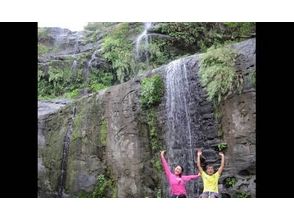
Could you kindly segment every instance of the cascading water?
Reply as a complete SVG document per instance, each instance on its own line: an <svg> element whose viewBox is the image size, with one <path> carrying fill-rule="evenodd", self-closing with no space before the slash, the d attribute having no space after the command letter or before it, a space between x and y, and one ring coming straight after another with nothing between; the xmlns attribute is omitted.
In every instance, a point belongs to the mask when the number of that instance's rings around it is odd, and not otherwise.
<svg viewBox="0 0 294 220"><path fill-rule="evenodd" d="M150 22L145 22L144 25L144 29L142 33L137 37L136 42L136 60L140 60L142 59L147 62L147 64L149 63L148 54L147 52L149 44L148 31L152 26L152 23ZM142 41L144 41L144 45L142 47Z"/></svg>
<svg viewBox="0 0 294 220"><path fill-rule="evenodd" d="M203 138L202 136L202 132L200 132L199 115L197 108L199 101L196 95L197 92L196 86L191 83L191 78L196 76L195 74L188 70L184 59L180 59L172 62L166 66L166 96L167 126L166 142L169 161L169 164L172 170L177 165L183 166L187 175L196 173L194 157L195 153L195 148ZM196 197L197 189L195 183L191 182L187 185L187 192L190 197Z"/></svg>
<svg viewBox="0 0 294 220"><path fill-rule="evenodd" d="M84 70L84 75L83 73L84 78L84 82L87 83L89 78L89 72L91 67L92 69L92 62L96 59L96 55L98 51L99 50L95 50L93 54L91 55L91 59L87 62L86 67Z"/></svg>
<svg viewBox="0 0 294 220"><path fill-rule="evenodd" d="M71 72L74 77L75 74L77 69L77 65L76 54L77 53L79 48L78 49L79 45L80 36L78 33L75 43L74 48L74 52L72 56L74 59L73 63L71 67Z"/></svg>
<svg viewBox="0 0 294 220"><path fill-rule="evenodd" d="M69 146L72 134L72 128L73 122L76 112L76 107L74 107L72 113L72 117L70 118L66 133L64 139L63 152L61 164L61 173L59 181L58 190L58 197L64 197L64 190L66 178L67 163L69 150Z"/></svg>

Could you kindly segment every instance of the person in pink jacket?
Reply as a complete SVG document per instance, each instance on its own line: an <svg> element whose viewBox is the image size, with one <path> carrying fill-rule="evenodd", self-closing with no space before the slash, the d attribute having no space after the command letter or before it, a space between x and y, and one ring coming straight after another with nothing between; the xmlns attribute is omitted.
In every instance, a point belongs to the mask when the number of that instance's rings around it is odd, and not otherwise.
<svg viewBox="0 0 294 220"><path fill-rule="evenodd" d="M161 159L162 165L166 175L170 188L170 193L172 198L186 198L187 196L186 189L185 187L187 182L194 179L198 179L200 177L200 173L199 173L196 175L190 175L186 176L182 175L183 171L183 168L179 165L176 166L173 174L170 170L166 160L164 156L165 152L166 151L161 151L160 157Z"/></svg>

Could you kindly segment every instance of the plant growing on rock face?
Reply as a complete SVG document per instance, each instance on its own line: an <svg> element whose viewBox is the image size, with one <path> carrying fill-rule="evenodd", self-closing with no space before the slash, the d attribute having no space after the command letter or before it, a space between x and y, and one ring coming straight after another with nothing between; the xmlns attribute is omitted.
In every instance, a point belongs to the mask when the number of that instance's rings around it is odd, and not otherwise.
<svg viewBox="0 0 294 220"><path fill-rule="evenodd" d="M237 183L237 181L235 177L230 177L226 178L224 183L227 188L232 187Z"/></svg>
<svg viewBox="0 0 294 220"><path fill-rule="evenodd" d="M237 191L235 194L236 197L239 198L250 198L251 197L250 193L249 193L242 191Z"/></svg>
<svg viewBox="0 0 294 220"><path fill-rule="evenodd" d="M91 197L94 198L100 198L107 197L109 192L115 193L116 189L114 185L114 183L112 179L108 178L102 174L100 174L97 178L97 183L94 189ZM113 197L116 195L112 195Z"/></svg>
<svg viewBox="0 0 294 220"><path fill-rule="evenodd" d="M154 76L147 78L143 79L141 87L141 104L144 109L145 109L152 108L150 107L157 105L161 100L162 95L163 97L164 87L163 82L160 76L158 75L154 75Z"/></svg>
<svg viewBox="0 0 294 220"><path fill-rule="evenodd" d="M102 55L107 61L111 62L113 68L116 73L118 78L120 82L124 82L128 80L133 73L132 70L132 65L134 61L132 51L132 42L128 39L129 29L129 23L121 23L114 28L105 38L102 45Z"/></svg>
<svg viewBox="0 0 294 220"><path fill-rule="evenodd" d="M203 86L205 86L207 91L209 100L218 103L222 100L228 95L232 93L237 89L241 89L242 81L239 81L238 77L235 70L235 60L237 55L233 50L227 47L218 48L212 47L207 50L207 52L201 56L200 65L200 80Z"/></svg>
<svg viewBox="0 0 294 220"><path fill-rule="evenodd" d="M161 164L158 155L159 150L162 149L162 145L159 139L159 134L160 132L157 126L157 120L155 111L154 107L159 104L163 95L164 83L159 75L155 75L148 78L143 79L141 86L141 95L140 99L142 108L146 113L146 118L149 132L150 146L152 154L151 163L153 167L156 171L156 173L161 173ZM159 197L162 195L157 193L160 191L158 191L155 196ZM159 175L157 178L159 179Z"/></svg>
<svg viewBox="0 0 294 220"><path fill-rule="evenodd" d="M218 150L221 151L225 151L223 150L227 149L227 144L225 143L221 143L217 145Z"/></svg>

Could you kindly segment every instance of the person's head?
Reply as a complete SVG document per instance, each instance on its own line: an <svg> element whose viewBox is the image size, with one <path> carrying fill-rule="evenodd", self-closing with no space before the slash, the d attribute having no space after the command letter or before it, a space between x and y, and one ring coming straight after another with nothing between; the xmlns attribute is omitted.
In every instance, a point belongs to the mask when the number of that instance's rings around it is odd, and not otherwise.
<svg viewBox="0 0 294 220"><path fill-rule="evenodd" d="M214 173L214 169L213 165L209 164L207 165L206 166L206 173L209 175L213 175Z"/></svg>
<svg viewBox="0 0 294 220"><path fill-rule="evenodd" d="M174 170L175 175L181 177L184 170L182 166L178 165L177 165Z"/></svg>

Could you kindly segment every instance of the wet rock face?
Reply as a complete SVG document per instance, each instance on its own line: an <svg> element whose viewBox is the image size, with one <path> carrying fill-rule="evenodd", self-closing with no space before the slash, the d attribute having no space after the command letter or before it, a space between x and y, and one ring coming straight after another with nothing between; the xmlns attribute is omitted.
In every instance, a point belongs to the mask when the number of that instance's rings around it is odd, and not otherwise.
<svg viewBox="0 0 294 220"><path fill-rule="evenodd" d="M40 104L38 135L38 184L40 197L55 197L59 188L59 182L62 172L64 141L69 141L67 158L66 173L64 181L64 197L77 197L84 193L91 195L95 192L104 197L156 197L157 189L162 189L162 197L168 197L168 187L163 172L155 169L152 165L152 150L150 146L150 132L147 125L146 116L140 105L141 77L96 93L85 96L71 103ZM226 162L224 171L219 183L220 191L223 197L244 197L248 194L255 197L255 90L249 82L243 93L231 97L221 104L222 117L219 121L214 118L214 112L212 104L207 100L207 96L199 81L198 70L199 56L195 55L174 62L147 73L144 77L158 73L164 81L165 91L160 104L155 108L159 140L167 151L167 160L172 171L177 164L184 166L185 175L198 173L195 167L195 152L197 147L202 147L206 162L213 163L217 168L221 162L215 147L221 140L229 145L225 155ZM236 45L237 51L240 55L237 61L237 70L247 76L254 68L255 40L250 40ZM196 197L203 191L202 180L191 181L187 186L188 197ZM69 127L71 127L70 140L65 138ZM223 135L218 135L221 128ZM99 180L104 179L103 185Z"/></svg>

